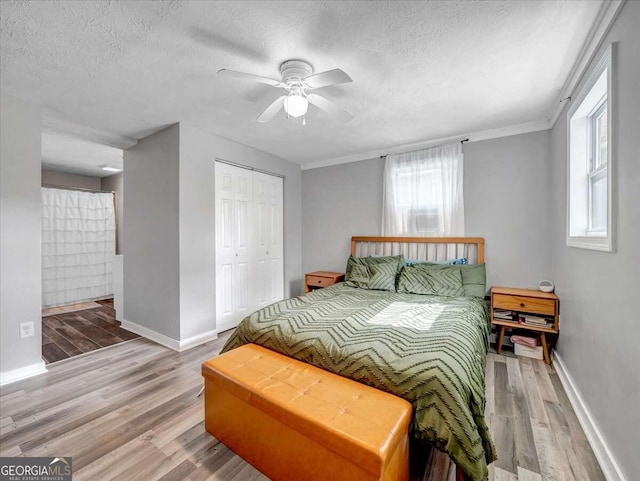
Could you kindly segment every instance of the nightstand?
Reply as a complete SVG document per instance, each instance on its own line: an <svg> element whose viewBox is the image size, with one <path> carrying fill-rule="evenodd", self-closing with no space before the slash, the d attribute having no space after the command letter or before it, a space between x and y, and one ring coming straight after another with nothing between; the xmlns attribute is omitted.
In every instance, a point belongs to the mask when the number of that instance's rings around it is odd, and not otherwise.
<svg viewBox="0 0 640 481"><path fill-rule="evenodd" d="M492 287L491 292L491 324L498 326L498 337L495 351L500 354L506 329L520 329L530 331L540 336L541 345L543 349L544 359L547 364L551 363L547 342L546 334L559 334L559 298L553 293L546 293L538 290L500 287ZM540 325L521 323L517 320L527 317L546 320L546 325ZM511 311L511 319L496 318L496 316L509 311Z"/></svg>
<svg viewBox="0 0 640 481"><path fill-rule="evenodd" d="M314 289L326 287L342 281L344 280L345 274L343 273L323 271L316 271L305 274L305 293L307 293Z"/></svg>

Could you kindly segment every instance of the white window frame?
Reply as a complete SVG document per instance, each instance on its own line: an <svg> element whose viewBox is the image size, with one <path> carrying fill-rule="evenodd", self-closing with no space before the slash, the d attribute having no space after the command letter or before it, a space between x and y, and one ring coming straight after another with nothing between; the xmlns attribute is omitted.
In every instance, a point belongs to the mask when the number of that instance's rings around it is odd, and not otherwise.
<svg viewBox="0 0 640 481"><path fill-rule="evenodd" d="M596 164L600 157L600 149L598 149L597 136L597 121L603 110L608 109L608 96L598 101L598 103L593 111L588 117L589 121L588 134L588 149L589 155L587 175L588 189L588 223L586 236L601 236L606 233L607 228L594 228L592 223L593 221L593 180L608 174L608 157L606 163L600 162L600 166ZM607 151L609 140L607 137Z"/></svg>
<svg viewBox="0 0 640 481"><path fill-rule="evenodd" d="M614 60L614 44L611 44L602 54L586 81L572 101L567 114L567 190L566 245L572 247L610 252L614 251L615 230L614 213L614 189L615 147L616 141L615 134L617 130L614 124L615 97L614 86L615 67ZM583 113L575 119L588 96L593 95L592 90L606 69L607 74L606 97L607 119L607 163L593 169L596 159L594 150L596 143L592 136L595 118L603 107L603 100L599 100L587 116ZM602 174L606 171L607 181L607 220L606 233L601 229L592 229L592 184L591 179ZM583 123L584 127L572 127L572 120ZM580 184L586 181L586 185ZM572 142L574 147L572 152ZM572 209L574 214L572 219Z"/></svg>

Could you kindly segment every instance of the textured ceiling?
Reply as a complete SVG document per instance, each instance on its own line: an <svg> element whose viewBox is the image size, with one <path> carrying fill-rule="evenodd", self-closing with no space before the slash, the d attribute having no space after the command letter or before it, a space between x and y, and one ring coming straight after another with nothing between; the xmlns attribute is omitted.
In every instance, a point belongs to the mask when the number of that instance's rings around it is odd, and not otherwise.
<svg viewBox="0 0 640 481"><path fill-rule="evenodd" d="M358 1L274 2L174 1L1 1L1 91L37 101L67 121L137 139L178 121L182 121L299 163L316 161L431 139L546 119L601 7L602 1L486 1L370 2ZM353 78L354 83L321 89L323 94L356 116L344 125L311 106L304 126L281 115L266 125L254 120L281 91L268 86L216 77L215 72L224 67L279 79L279 63L292 58L306 59L317 72L340 67Z"/></svg>
<svg viewBox="0 0 640 481"><path fill-rule="evenodd" d="M123 154L122 150L56 132L46 131L42 132L42 165L44 169L84 175L102 177L111 175L115 173L105 171L100 168L101 164L123 169Z"/></svg>

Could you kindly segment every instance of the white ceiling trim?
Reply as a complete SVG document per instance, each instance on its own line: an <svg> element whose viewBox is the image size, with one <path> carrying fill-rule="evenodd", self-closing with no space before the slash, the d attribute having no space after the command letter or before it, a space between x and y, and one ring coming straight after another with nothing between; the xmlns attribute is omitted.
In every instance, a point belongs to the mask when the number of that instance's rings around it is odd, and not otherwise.
<svg viewBox="0 0 640 481"><path fill-rule="evenodd" d="M603 4L597 18L592 27L565 83L558 98L550 117L550 126L553 126L562 112L564 105L561 100L571 96L578 83L585 73L587 67L607 34L622 8L626 0L611 0Z"/></svg>
<svg viewBox="0 0 640 481"><path fill-rule="evenodd" d="M71 137L123 150L125 150L137 144L138 140L128 137L74 123L60 118L60 114L53 110L46 108L42 108L42 130L65 134Z"/></svg>
<svg viewBox="0 0 640 481"><path fill-rule="evenodd" d="M552 127L547 119L536 121L499 128L463 134L402 145L334 158L302 164L300 170L307 170L377 158L386 155L413 151L462 140L467 138L469 142L486 140L520 134L546 130Z"/></svg>

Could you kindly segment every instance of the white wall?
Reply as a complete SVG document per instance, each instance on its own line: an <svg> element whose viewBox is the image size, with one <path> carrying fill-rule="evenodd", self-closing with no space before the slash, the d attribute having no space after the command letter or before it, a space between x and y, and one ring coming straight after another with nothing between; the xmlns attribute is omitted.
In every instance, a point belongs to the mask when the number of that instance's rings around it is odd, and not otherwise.
<svg viewBox="0 0 640 481"><path fill-rule="evenodd" d="M123 207L124 199L124 176L122 172L117 174L108 176L101 178L100 190L116 192L116 213L117 219L116 254L123 254L122 246L123 244L124 218L124 211Z"/></svg>
<svg viewBox="0 0 640 481"><path fill-rule="evenodd" d="M57 186L76 188L82 188L96 190L101 190L101 177L88 176L48 170L42 169L42 184L49 184Z"/></svg>
<svg viewBox="0 0 640 481"><path fill-rule="evenodd" d="M550 275L549 237L550 233L549 206L549 130L465 144L463 145L464 159L465 224L466 236L483 236L486 241L487 285L527 286L537 286L538 281ZM382 185L384 160L380 158L303 171L303 271L324 270L343 271L348 257L350 237L354 235L380 235L382 204Z"/></svg>
<svg viewBox="0 0 640 481"><path fill-rule="evenodd" d="M301 253L301 174L299 165L185 124L180 123L180 257L181 327L183 339L211 330L215 327L215 174L215 159L220 158L250 167L257 168L285 176L284 193L285 297L302 294Z"/></svg>
<svg viewBox="0 0 640 481"><path fill-rule="evenodd" d="M612 42L617 42L617 80L614 84L617 94L614 117L618 123L618 154L616 158L614 183L617 187L616 203L618 228L615 254L566 247L566 108L552 130L552 243L551 249L552 273L561 302L561 332L557 348L586 405L628 480L636 479L640 469L637 434L640 430L638 399L640 395L640 316L637 305L640 282L640 170L640 58L638 50L640 43L640 2L628 1L624 6L602 46L601 51Z"/></svg>
<svg viewBox="0 0 640 481"><path fill-rule="evenodd" d="M41 354L41 255L41 156L40 107L26 101L2 94L0 102L0 309L0 382L4 383L20 375L27 375L44 370ZM19 339L19 323L33 321L35 329L34 337Z"/></svg>
<svg viewBox="0 0 640 481"><path fill-rule="evenodd" d="M124 216L127 223L123 233L124 271L124 319L176 340L180 340L179 228L179 128L176 124L143 139L136 146L124 151L124 193L128 199L124 206Z"/></svg>
<svg viewBox="0 0 640 481"><path fill-rule="evenodd" d="M124 208L125 223L123 248L124 256L125 297L124 316L126 320L161 334L178 343L189 343L195 338L204 338L215 333L215 179L215 159L220 158L285 176L284 226L285 230L285 296L296 295L302 293L301 255L301 173L298 165L185 124L177 124L138 142L137 146L125 151L124 193L127 198Z"/></svg>

